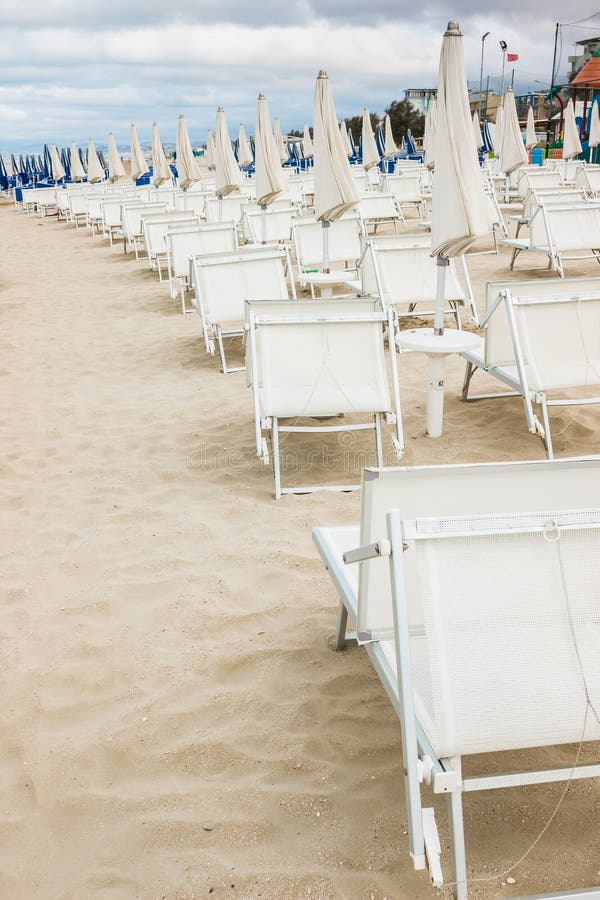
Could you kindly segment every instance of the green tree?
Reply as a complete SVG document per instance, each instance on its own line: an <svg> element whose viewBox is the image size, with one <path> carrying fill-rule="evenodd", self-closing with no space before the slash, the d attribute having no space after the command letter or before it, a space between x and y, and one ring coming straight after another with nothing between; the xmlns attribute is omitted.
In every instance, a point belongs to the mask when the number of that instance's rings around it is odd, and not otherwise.
<svg viewBox="0 0 600 900"><path fill-rule="evenodd" d="M362 133L362 114L345 119L346 126L348 130L351 130L355 142L357 145ZM371 125L374 133L380 121L380 116L376 113L370 113Z"/></svg>
<svg viewBox="0 0 600 900"><path fill-rule="evenodd" d="M391 127L395 142L400 145L402 138L406 133L407 129L410 129L413 137L421 137L424 132L425 116L409 101L405 99L400 101L393 101L386 109L384 113L390 116Z"/></svg>

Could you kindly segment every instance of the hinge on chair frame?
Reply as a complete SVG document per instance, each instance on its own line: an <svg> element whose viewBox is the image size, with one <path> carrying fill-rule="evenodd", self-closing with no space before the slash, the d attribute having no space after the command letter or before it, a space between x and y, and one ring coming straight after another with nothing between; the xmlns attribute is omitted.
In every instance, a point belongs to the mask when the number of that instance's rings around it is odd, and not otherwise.
<svg viewBox="0 0 600 900"><path fill-rule="evenodd" d="M374 543L348 551L343 554L343 559L345 564L349 564L366 560L377 557L388 556L391 554L391 545L388 539L384 539Z"/></svg>

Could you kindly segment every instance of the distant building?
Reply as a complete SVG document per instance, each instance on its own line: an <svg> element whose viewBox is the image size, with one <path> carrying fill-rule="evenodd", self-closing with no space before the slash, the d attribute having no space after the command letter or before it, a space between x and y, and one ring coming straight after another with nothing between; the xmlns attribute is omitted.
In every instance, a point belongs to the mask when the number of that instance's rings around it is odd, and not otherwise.
<svg viewBox="0 0 600 900"><path fill-rule="evenodd" d="M546 122L548 113L547 110L547 92L541 91L537 91L515 96L518 118L522 121L526 121L529 107L533 106L534 120L537 122Z"/></svg>
<svg viewBox="0 0 600 900"><path fill-rule="evenodd" d="M480 98L481 96L481 121L489 120L495 122L497 110L501 100L500 96L492 91L483 91L480 96L479 91L470 91L469 95L470 107L472 114L476 109L479 114Z"/></svg>
<svg viewBox="0 0 600 900"><path fill-rule="evenodd" d="M411 88L404 91L405 97L419 112L426 115L430 100L435 98L437 95L437 89L419 89Z"/></svg>
<svg viewBox="0 0 600 900"><path fill-rule="evenodd" d="M585 64L594 56L596 52L600 51L600 36L586 39L576 42L576 46L583 48L580 54L569 56L568 61L571 65L568 77L570 83Z"/></svg>

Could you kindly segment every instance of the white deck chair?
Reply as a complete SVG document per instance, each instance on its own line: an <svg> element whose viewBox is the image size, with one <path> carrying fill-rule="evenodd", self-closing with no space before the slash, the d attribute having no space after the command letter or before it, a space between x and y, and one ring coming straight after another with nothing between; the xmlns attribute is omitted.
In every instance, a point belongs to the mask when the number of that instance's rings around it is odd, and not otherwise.
<svg viewBox="0 0 600 900"><path fill-rule="evenodd" d="M104 237L108 237L111 246L113 245L115 236L122 234L122 217L121 208L128 205L132 206L139 205L139 201L135 199L127 199L118 195L116 196L104 194L101 201L102 223L102 230Z"/></svg>
<svg viewBox="0 0 600 900"><path fill-rule="evenodd" d="M431 241L429 236L403 235L368 239L359 264L361 294L378 298L384 308L393 307L399 320L413 315L433 315L436 296L437 274L436 260L431 255ZM457 260L451 259L447 272L445 285L447 313L454 316L458 328L462 328L459 310L461 304L467 308L471 319L477 323L478 318L465 257L461 255ZM458 276L457 266L461 270L464 287ZM427 305L425 309L420 308L423 304Z"/></svg>
<svg viewBox="0 0 600 900"><path fill-rule="evenodd" d="M521 227L528 227L532 217L538 206L544 205L555 206L585 201L587 195L582 187L575 188L563 186L559 188L551 188L533 189L524 197L522 214L510 216L517 224L515 238L518 238Z"/></svg>
<svg viewBox="0 0 600 900"><path fill-rule="evenodd" d="M528 431L541 437L549 458L554 457L549 414L549 407L585 405L600 402L600 277L565 279L559 283L546 280L534 280L522 282L491 283L487 285L486 314L480 325L485 329L482 345L478 352L462 354L467 363L462 396L463 400L476 400L519 395L523 398ZM510 388L510 392L469 395L471 380L476 369L482 369ZM534 404L538 404L541 411L541 422L534 412ZM584 388L592 388L598 395L587 393L581 397Z"/></svg>
<svg viewBox="0 0 600 900"><path fill-rule="evenodd" d="M214 355L215 341L218 346L222 369L225 374L242 370L246 367L229 367L225 356L224 339L244 336L245 301L263 299L268 300L295 299L296 295L288 248L266 246L241 248L235 252L208 254L192 257L191 266L195 295L193 303L201 319L206 351Z"/></svg>
<svg viewBox="0 0 600 900"><path fill-rule="evenodd" d="M63 190L65 190L59 187L57 188L38 189L37 208L43 219L49 215L49 211L56 210L57 212L57 194Z"/></svg>
<svg viewBox="0 0 600 900"><path fill-rule="evenodd" d="M592 199L597 199L600 195L600 167L591 166L579 166L576 171L575 178L575 182L576 186L583 188L587 196Z"/></svg>
<svg viewBox="0 0 600 900"><path fill-rule="evenodd" d="M600 624L595 600L600 567L598 512L600 505L600 457L559 461L364 470L360 525L314 529L313 538L340 598L336 645L339 651L353 635L363 644L401 721L404 777L408 819L408 848L416 869L428 866L434 883L442 885L441 851L433 809L423 809L421 794L427 783L434 793L447 795L454 896L460 900L467 899L467 872L462 796L474 791L600 776L600 764L471 776L462 765L463 755L580 742L586 710L585 694L573 639L574 634L596 710L600 702L600 669L597 652ZM574 629L570 630L558 555L559 541ZM598 739L600 731L593 715L588 716L586 739ZM347 634L348 615L357 624L354 635ZM596 511L563 514L560 510L590 510Z"/></svg>
<svg viewBox="0 0 600 900"><path fill-rule="evenodd" d="M69 204L68 221L78 229L82 225L86 225L86 194L84 191L69 192Z"/></svg>
<svg viewBox="0 0 600 900"><path fill-rule="evenodd" d="M246 366L248 382L253 392L257 454L267 463L270 455L262 431L269 431L271 436L276 500L284 493L307 493L322 489L348 491L360 485L328 485L305 487L282 488L279 434L308 433L336 433L372 429L375 433L378 464L383 465L381 422L384 416L397 427L393 441L397 455L401 456L403 445L396 353L392 350L389 354L392 388L391 393L388 382L383 327L392 328L391 312L384 313L372 300L273 301L246 302L246 317L248 336L246 347ZM302 419L336 417L340 414L358 416L363 422L345 422L332 425L315 425L297 424Z"/></svg>
<svg viewBox="0 0 600 900"><path fill-rule="evenodd" d="M209 253L219 253L230 252L238 249L238 237L236 224L232 222L197 224L190 228L173 226L168 229L166 241L170 292L174 299L180 291L183 315L187 312L185 298L185 292L190 289L192 284L191 263L194 257Z"/></svg>
<svg viewBox="0 0 600 900"><path fill-rule="evenodd" d="M142 213L142 230L144 245L150 268L158 270L159 279L162 283L162 264L167 262L167 254L166 237L170 226L192 227L198 220L193 212L171 210L164 213Z"/></svg>
<svg viewBox="0 0 600 900"><path fill-rule="evenodd" d="M252 200L247 193L233 193L221 198L213 196L207 196L205 202L205 217L208 222L234 221L239 224L242 216L242 209L243 205L247 204Z"/></svg>
<svg viewBox="0 0 600 900"><path fill-rule="evenodd" d="M205 203L207 194L207 191L192 191L191 190L178 192L175 196L175 209L178 211L185 211L194 213L199 218L204 218Z"/></svg>
<svg viewBox="0 0 600 900"><path fill-rule="evenodd" d="M556 189L561 187L563 183L560 173L543 167L533 167L523 170L519 169L514 171L517 173L517 197L524 198L531 190L543 188L552 188Z"/></svg>
<svg viewBox="0 0 600 900"><path fill-rule="evenodd" d="M388 192L373 191L360 194L359 202L357 206L358 213L362 221L363 229L366 234L371 227L374 233L377 231L378 226L384 223L393 223L395 233L398 233L398 226L406 224L402 211L394 193Z"/></svg>
<svg viewBox="0 0 600 900"><path fill-rule="evenodd" d="M382 177L382 190L387 193L392 193L396 199L397 206L401 212L408 207L415 207L420 218L422 218L424 207L424 201L422 189L421 175L419 171L415 171L411 168L394 174L384 174Z"/></svg>
<svg viewBox="0 0 600 900"><path fill-rule="evenodd" d="M592 258L600 259L600 201L571 202L565 204L553 205L543 204L534 211L529 222L530 234L528 238L519 238L504 240L503 244L513 249L509 268L513 269L517 256L523 252L531 252L548 256L548 267L557 271L560 276L564 277L563 261Z"/></svg>
<svg viewBox="0 0 600 900"><path fill-rule="evenodd" d="M146 203L142 204L136 203L122 202L121 207L121 224L123 236L123 246L124 252L128 252L133 248L135 254L136 260L139 259L139 250L143 236L142 223L142 217L145 215L150 215L154 213L165 213L167 208L167 204L162 202L158 203Z"/></svg>
<svg viewBox="0 0 600 900"><path fill-rule="evenodd" d="M241 227L243 239L248 243L254 244L271 243L283 243L291 241L292 224L293 220L298 213L298 208L289 204L267 208L264 212L254 204L247 204L242 207Z"/></svg>
<svg viewBox="0 0 600 900"><path fill-rule="evenodd" d="M331 283L346 283L356 279L358 262L362 252L361 238L362 234L362 225L359 216L352 212L331 223L328 236ZM295 253L298 267L298 279L301 286L310 283L303 276L321 270L323 266L323 228L321 222L311 216L294 218L292 229ZM311 293L314 299L314 286L311 282Z"/></svg>

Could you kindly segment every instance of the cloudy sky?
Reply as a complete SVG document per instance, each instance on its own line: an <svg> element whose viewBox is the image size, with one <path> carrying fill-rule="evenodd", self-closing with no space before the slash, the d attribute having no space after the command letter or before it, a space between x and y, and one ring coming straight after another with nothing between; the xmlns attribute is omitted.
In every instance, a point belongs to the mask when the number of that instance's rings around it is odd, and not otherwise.
<svg viewBox="0 0 600 900"><path fill-rule="evenodd" d="M85 142L91 135L102 145L110 129L126 147L130 121L136 121L142 142L149 141L152 120L160 122L164 142L174 140L178 113L185 113L194 144L203 141L219 104L225 107L232 134L242 121L252 134L256 96L266 92L272 115L279 114L284 130L296 128L310 120L315 76L321 67L329 71L339 116L357 114L364 104L378 113L393 99L402 99L404 88L436 86L440 38L449 18L458 18L463 32L468 78L478 84L482 33L492 32L485 45L485 74L500 76L501 66L500 38L519 56L515 78L522 89L536 88L535 79L548 83L550 76L555 22L593 15L600 4L583 0L566 8L561 0L498 0L486 10L481 0L456 0L450 8L434 0L426 6L405 0L259 0L255 3L226 0L108 0L89 4L79 0L0 0L0 151L33 149L43 142ZM600 34L600 16L582 28L564 28L561 73L565 72L574 41Z"/></svg>

